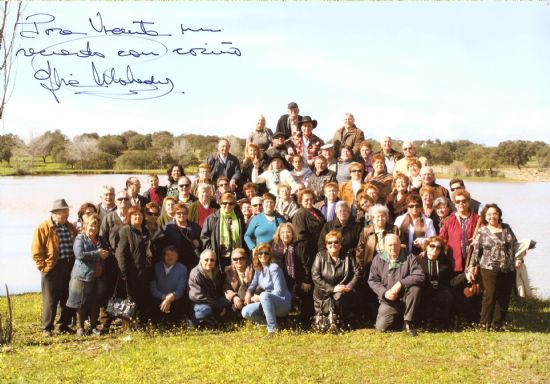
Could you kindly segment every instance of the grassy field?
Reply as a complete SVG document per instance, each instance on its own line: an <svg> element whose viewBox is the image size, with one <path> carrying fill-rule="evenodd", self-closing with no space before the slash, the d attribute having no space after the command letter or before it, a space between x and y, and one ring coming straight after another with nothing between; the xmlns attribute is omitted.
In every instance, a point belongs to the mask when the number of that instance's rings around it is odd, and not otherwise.
<svg viewBox="0 0 550 384"><path fill-rule="evenodd" d="M51 338L42 338L39 331L40 294L26 294L13 296L16 334L13 345L0 351L0 383L112 382L117 383L312 383L544 383L550 382L550 301L515 302L510 314L510 331L499 333L488 333L471 330L449 333L429 333L421 330L418 338L410 338L403 332L380 334L372 329L363 329L336 335L325 335L284 330L271 338L251 324L238 324L222 331L191 331L181 328L165 331L152 330L135 332L120 330L106 337L55 336ZM0 301L0 311L5 312L6 301L4 297Z"/></svg>

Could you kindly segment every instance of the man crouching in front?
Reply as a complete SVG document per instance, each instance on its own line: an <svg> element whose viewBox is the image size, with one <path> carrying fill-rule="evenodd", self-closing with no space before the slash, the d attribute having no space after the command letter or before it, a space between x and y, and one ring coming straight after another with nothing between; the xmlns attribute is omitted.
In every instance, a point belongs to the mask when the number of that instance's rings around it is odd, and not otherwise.
<svg viewBox="0 0 550 384"><path fill-rule="evenodd" d="M73 244L76 234L76 228L67 221L69 214L69 207L64 199L54 200L50 218L40 224L34 233L32 245L32 256L41 275L41 284L43 300L42 309L42 330L43 336L51 336L54 328L54 324L58 303L60 308L59 329L60 333L76 333L69 327L74 311L66 306L69 290L69 283L72 269L75 259L73 248Z"/></svg>
<svg viewBox="0 0 550 384"><path fill-rule="evenodd" d="M406 255L405 250L401 248L400 238L394 234L389 234L385 237L384 244L385 250L377 255L373 260L368 281L370 287L377 294L380 303L375 326L379 331L384 332L390 328L395 328L401 323L400 318L404 318L405 329L410 336L417 336L413 323L414 315L420 300L420 285L424 283L424 275L421 268L413 254Z"/></svg>

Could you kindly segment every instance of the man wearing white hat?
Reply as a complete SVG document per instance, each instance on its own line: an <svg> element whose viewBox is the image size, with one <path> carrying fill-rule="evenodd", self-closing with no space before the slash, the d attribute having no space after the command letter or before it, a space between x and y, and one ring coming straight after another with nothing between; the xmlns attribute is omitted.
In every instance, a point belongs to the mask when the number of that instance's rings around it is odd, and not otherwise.
<svg viewBox="0 0 550 384"><path fill-rule="evenodd" d="M73 250L73 243L76 236L76 228L68 222L69 212L69 207L64 199L54 200L50 218L40 224L34 233L31 250L32 256L41 275L41 285L43 298L42 311L42 332L44 336L52 336L58 304L61 310L58 322L60 333L75 333L69 326L74 310L65 306L68 297L70 277L75 258Z"/></svg>

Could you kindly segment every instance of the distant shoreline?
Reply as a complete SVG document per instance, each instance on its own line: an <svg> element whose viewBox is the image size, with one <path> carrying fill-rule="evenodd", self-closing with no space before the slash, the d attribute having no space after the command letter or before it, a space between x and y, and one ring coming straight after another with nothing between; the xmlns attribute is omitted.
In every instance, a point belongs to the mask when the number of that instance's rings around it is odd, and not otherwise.
<svg viewBox="0 0 550 384"><path fill-rule="evenodd" d="M532 168L523 168L518 170L517 168L502 168L498 169L499 174L504 175L495 177L483 176L475 176L457 175L446 172L448 166L439 166L435 165L434 170L438 179L450 179L455 177L459 177L466 180L492 182L550 182L550 168L542 168L538 169ZM114 174L129 174L146 175L152 173L163 175L167 172L163 169L131 169L121 170L103 169L91 170L43 170L25 173L8 173L0 176L0 177L7 176L11 177L16 176L51 176L74 175L91 175ZM191 175L196 171L196 167L188 167L185 172Z"/></svg>

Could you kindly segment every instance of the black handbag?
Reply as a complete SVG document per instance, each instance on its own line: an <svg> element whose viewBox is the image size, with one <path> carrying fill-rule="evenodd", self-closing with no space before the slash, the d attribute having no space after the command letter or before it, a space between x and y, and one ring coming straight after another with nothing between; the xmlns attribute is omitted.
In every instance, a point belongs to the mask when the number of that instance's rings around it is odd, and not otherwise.
<svg viewBox="0 0 550 384"><path fill-rule="evenodd" d="M336 314L334 299L330 296L322 302L320 311L314 316L313 321L312 327L314 332L327 333L338 333L341 328L341 322L339 317L337 313ZM328 313L322 313L326 303L328 306Z"/></svg>
<svg viewBox="0 0 550 384"><path fill-rule="evenodd" d="M132 299L129 294L127 280L126 283L126 287L127 297L125 298L116 297L117 289L120 276L118 276L113 295L108 301L106 309L107 314L112 317L117 317L122 319L131 321L134 320L136 311L136 303Z"/></svg>

